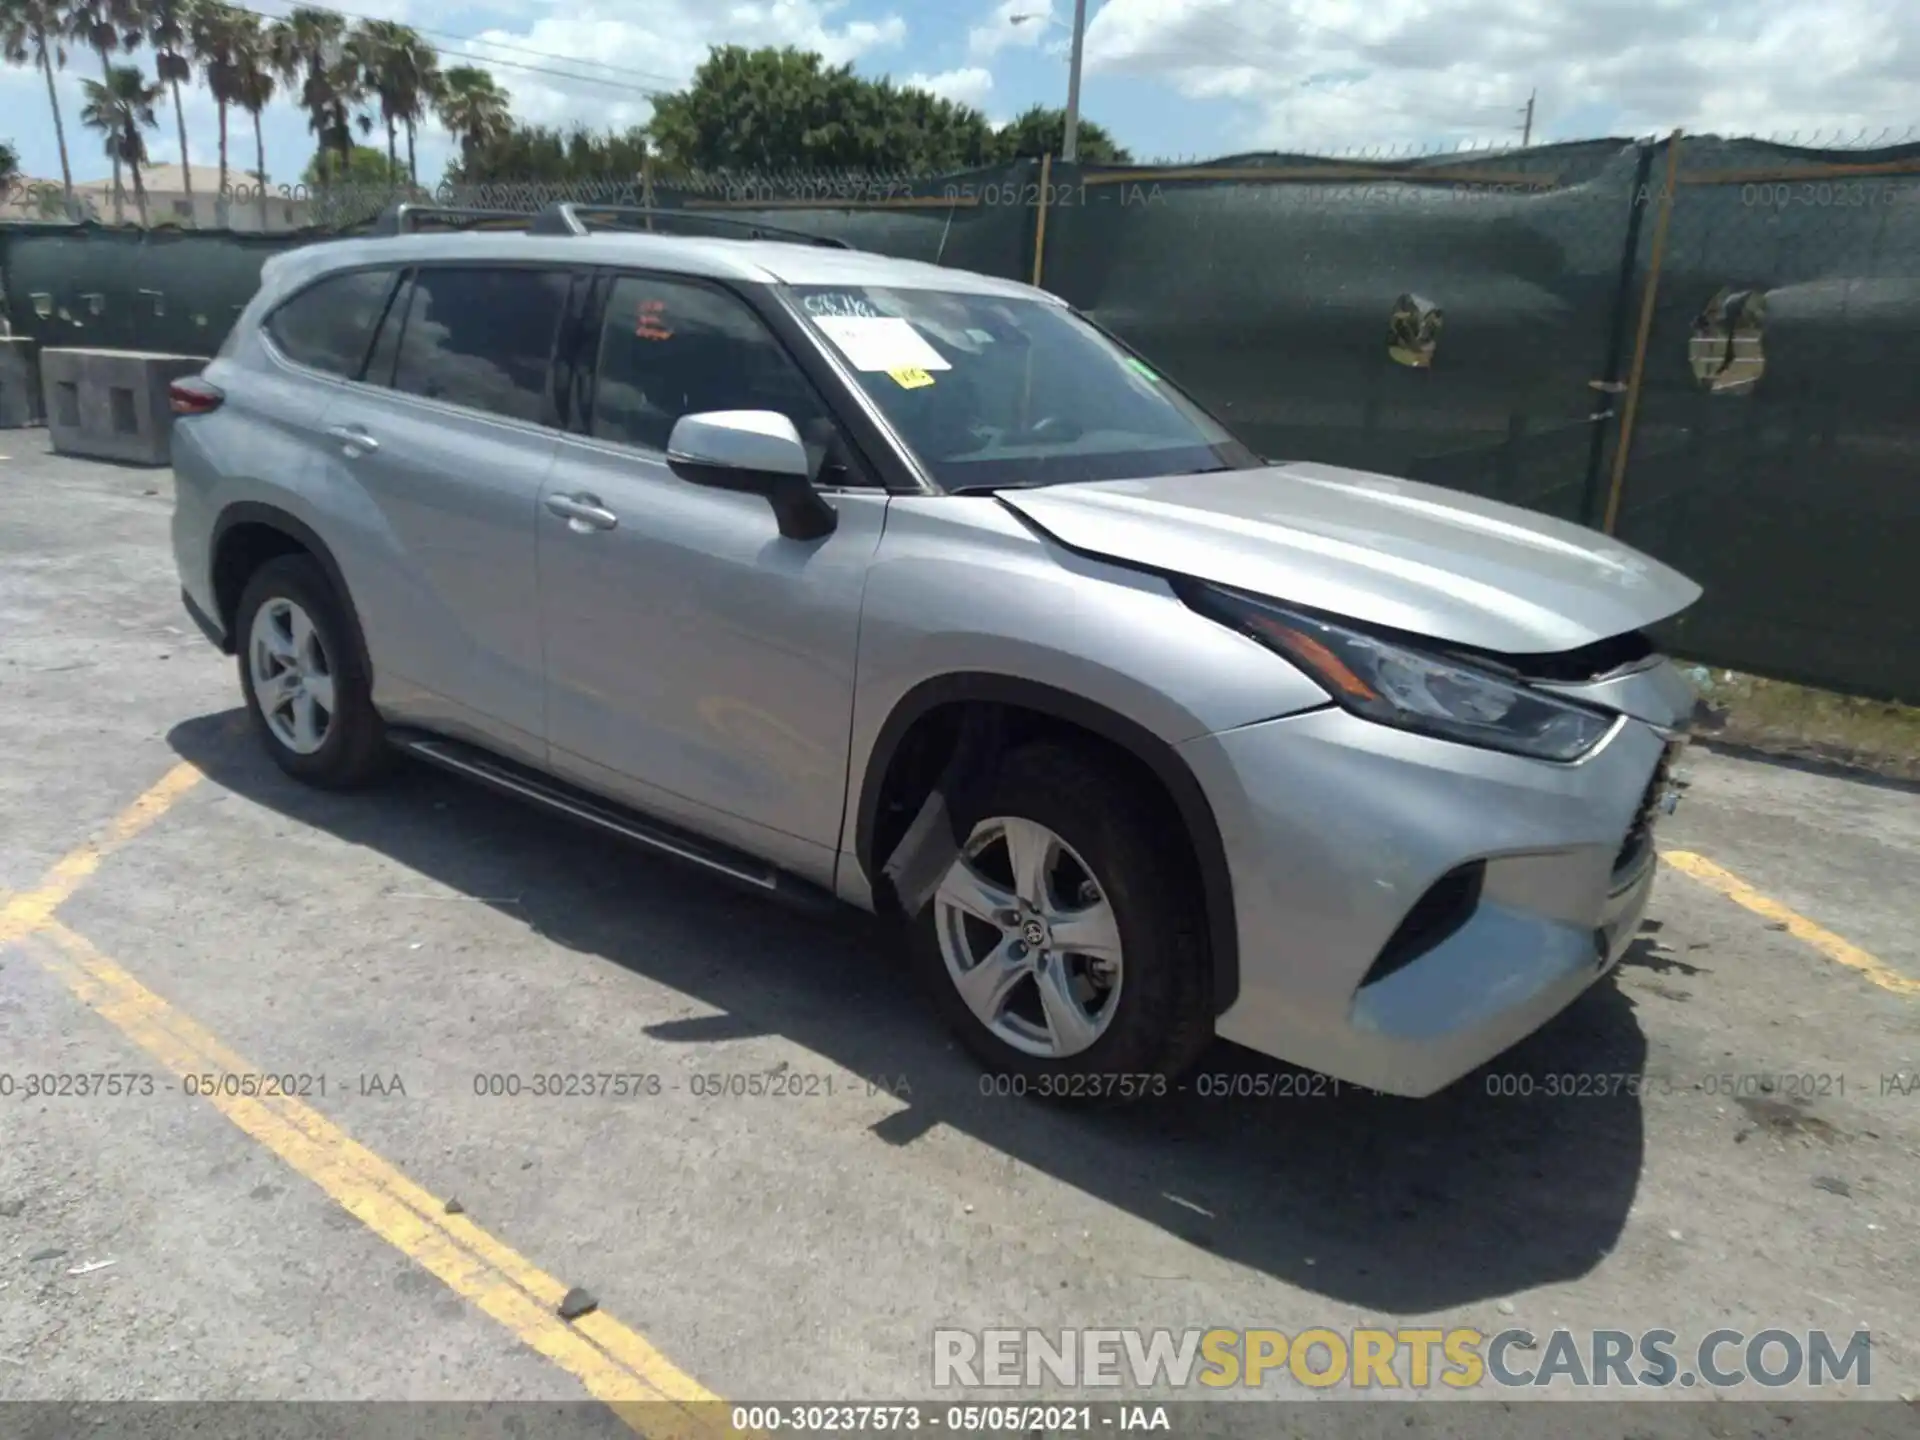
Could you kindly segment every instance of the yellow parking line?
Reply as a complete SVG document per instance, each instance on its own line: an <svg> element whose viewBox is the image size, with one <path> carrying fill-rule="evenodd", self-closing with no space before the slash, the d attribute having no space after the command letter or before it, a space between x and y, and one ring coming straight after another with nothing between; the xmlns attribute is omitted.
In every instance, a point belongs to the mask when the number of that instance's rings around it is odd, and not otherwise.
<svg viewBox="0 0 1920 1440"><path fill-rule="evenodd" d="M718 1418L710 1412L717 1397L675 1367L642 1337L600 1310L569 1323L554 1312L569 1287L463 1216L444 1214L444 1204L313 1108L290 1096L229 1095L217 1089L203 1097L238 1128L313 1183L375 1233L568 1373L645 1435L712 1433ZM57 919L48 921L38 928L31 954L81 1000L178 1079L193 1075L258 1075L270 1072L239 1055Z"/></svg>
<svg viewBox="0 0 1920 1440"><path fill-rule="evenodd" d="M74 850L55 865L36 888L7 898L0 908L0 945L22 937L48 923L56 912L95 871L107 856L146 829L204 776L192 763L181 761L111 822L101 836Z"/></svg>
<svg viewBox="0 0 1920 1440"><path fill-rule="evenodd" d="M1791 934L1835 962L1858 971L1877 986L1895 994L1920 995L1920 980L1901 973L1875 956L1758 891L1727 870L1700 855L1682 851L1662 851L1661 860L1754 913L1786 929Z"/></svg>
<svg viewBox="0 0 1920 1440"><path fill-rule="evenodd" d="M650 1436L708 1436L727 1427L719 1398L677 1368L639 1334L600 1309L568 1322L555 1313L569 1287L463 1216L446 1214L443 1203L314 1109L294 1097L212 1093L203 1097L238 1128L312 1182L366 1226L583 1384L634 1430ZM258 1075L267 1072L235 1052L57 919L55 914L111 853L145 830L203 777L197 767L182 761L105 827L100 835L61 859L34 889L4 898L0 906L0 945L27 940L29 953L85 1003L176 1077L207 1074Z"/></svg>

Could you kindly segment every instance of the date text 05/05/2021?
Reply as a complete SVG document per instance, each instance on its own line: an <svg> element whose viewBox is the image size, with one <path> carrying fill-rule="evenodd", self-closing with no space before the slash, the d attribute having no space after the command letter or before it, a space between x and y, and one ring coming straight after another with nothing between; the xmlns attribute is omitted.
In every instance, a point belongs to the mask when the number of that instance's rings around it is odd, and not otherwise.
<svg viewBox="0 0 1920 1440"><path fill-rule="evenodd" d="M930 1431L960 1434L1054 1435L1144 1431L1172 1432L1175 1428L1167 1405L1150 1403L944 1403L934 1402L876 1403L769 1403L735 1404L729 1407L726 1429L731 1433L761 1435L783 1433L839 1434Z"/></svg>

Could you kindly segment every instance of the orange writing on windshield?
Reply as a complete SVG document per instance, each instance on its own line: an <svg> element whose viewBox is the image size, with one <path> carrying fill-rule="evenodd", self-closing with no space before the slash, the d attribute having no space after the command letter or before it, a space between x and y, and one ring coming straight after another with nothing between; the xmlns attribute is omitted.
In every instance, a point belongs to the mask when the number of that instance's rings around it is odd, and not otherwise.
<svg viewBox="0 0 1920 1440"><path fill-rule="evenodd" d="M663 340L671 338L674 332L664 322L664 300L644 300L638 304L635 334L640 338L650 340Z"/></svg>

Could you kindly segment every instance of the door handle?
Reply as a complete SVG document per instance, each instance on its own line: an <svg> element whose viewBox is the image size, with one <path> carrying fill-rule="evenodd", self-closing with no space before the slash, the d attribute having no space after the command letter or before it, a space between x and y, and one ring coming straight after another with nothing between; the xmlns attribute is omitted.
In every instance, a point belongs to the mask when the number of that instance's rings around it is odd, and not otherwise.
<svg viewBox="0 0 1920 1440"><path fill-rule="evenodd" d="M380 443L363 429L350 425L337 425L328 428L327 434L341 443L351 457L376 452Z"/></svg>
<svg viewBox="0 0 1920 1440"><path fill-rule="evenodd" d="M550 512L569 521L569 527L577 533L585 533L595 530L611 530L618 525L618 517L600 503L598 497L588 494L573 495L548 495L544 503Z"/></svg>

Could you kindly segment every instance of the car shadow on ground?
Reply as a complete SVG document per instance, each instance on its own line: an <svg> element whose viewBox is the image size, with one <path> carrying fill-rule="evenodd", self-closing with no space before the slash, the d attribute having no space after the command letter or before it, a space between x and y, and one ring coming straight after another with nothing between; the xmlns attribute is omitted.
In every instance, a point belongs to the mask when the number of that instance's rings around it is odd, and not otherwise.
<svg viewBox="0 0 1920 1440"><path fill-rule="evenodd" d="M1222 1088L1248 1088L1278 1073L1290 1094L1224 1099L1189 1091L1128 1109L1088 1112L983 1093L982 1073L945 1033L899 961L888 925L854 910L826 920L796 914L685 867L419 765L405 765L375 788L348 795L311 791L284 777L230 713L187 721L170 732L169 743L217 784L292 819L375 851L466 896L519 898L498 908L548 940L617 964L724 1012L720 1017L651 1026L649 1036L670 1045L776 1033L861 1076L910 1087L901 1110L872 1128L879 1142L902 1146L942 1124L1219 1256L1358 1307L1399 1314L1426 1312L1578 1277L1614 1247L1632 1203L1644 1153L1642 1107L1630 1084L1588 1079L1580 1096L1548 1095L1555 1076L1630 1077L1642 1072L1648 1052L1630 1001L1608 980L1523 1045L1438 1095L1419 1102L1325 1087L1241 1048L1217 1043L1201 1068L1206 1076L1247 1076Z"/></svg>

